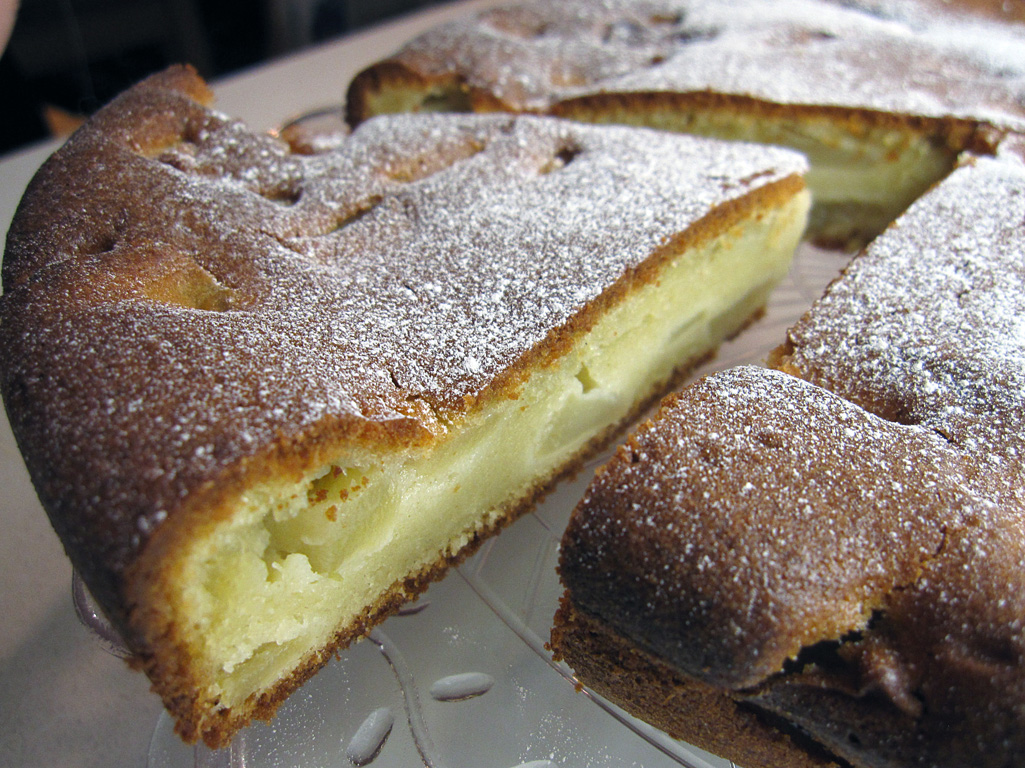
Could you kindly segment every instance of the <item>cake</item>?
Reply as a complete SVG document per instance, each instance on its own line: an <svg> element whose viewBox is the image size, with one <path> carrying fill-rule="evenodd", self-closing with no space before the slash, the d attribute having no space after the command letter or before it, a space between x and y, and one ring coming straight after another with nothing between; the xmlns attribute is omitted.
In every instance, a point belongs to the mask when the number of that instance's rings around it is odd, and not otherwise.
<svg viewBox="0 0 1025 768"><path fill-rule="evenodd" d="M566 588L551 643L587 685L672 734L750 768L777 766L907 767L1019 766L1025 764L1025 331L1025 171L1016 140L995 157L970 157L860 254L791 330L767 367L744 367L713 374L667 400L597 474L564 533L559 568Z"/></svg>
<svg viewBox="0 0 1025 768"><path fill-rule="evenodd" d="M676 131L789 146L806 154L812 167L807 178L814 200L810 233L819 241L846 245L868 241L954 166L958 153L967 149L990 152L1008 127L1021 129L1025 113L1025 31L1017 3L875 2L824 2L820 0L569 0L560 3L528 2L503 6L433 29L360 73L347 91L347 110L353 125L374 114L402 111L502 111L552 114L590 122L638 124Z"/></svg>
<svg viewBox="0 0 1025 768"><path fill-rule="evenodd" d="M794 152L527 115L411 115L374 119L327 146L305 140L297 150L211 110L211 92L193 70L178 66L138 84L95 115L42 167L25 192L8 235L0 303L0 384L10 423L39 496L76 569L162 698L183 739L221 747L251 718L265 718L336 651L359 637L534 502L757 313L787 267L806 220L805 160Z"/></svg>

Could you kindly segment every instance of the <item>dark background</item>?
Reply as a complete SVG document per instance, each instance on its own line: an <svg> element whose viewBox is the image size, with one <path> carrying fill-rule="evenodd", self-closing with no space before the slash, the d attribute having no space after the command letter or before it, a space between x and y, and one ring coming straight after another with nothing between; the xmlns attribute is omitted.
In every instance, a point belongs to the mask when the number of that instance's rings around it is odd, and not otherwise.
<svg viewBox="0 0 1025 768"><path fill-rule="evenodd" d="M249 67L439 0L23 0L9 43L0 60L0 154L46 137L65 135L83 118L137 80L174 62L190 62L208 79Z"/></svg>

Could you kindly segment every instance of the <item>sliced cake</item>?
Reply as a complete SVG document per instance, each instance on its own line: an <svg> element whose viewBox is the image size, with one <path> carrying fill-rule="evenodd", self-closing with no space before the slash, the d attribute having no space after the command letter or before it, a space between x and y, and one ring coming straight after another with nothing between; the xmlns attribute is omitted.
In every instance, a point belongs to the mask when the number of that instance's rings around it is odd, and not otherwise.
<svg viewBox="0 0 1025 768"><path fill-rule="evenodd" d="M422 115L370 120L326 153L306 144L302 153L208 109L211 94L193 71L178 67L141 83L98 113L38 171L20 206L7 239L0 304L0 383L9 418L39 496L71 559L166 704L184 738L221 746L252 717L267 717L306 677L535 501L683 374L758 313L774 283L786 272L809 208L802 157L788 151L534 117Z"/></svg>

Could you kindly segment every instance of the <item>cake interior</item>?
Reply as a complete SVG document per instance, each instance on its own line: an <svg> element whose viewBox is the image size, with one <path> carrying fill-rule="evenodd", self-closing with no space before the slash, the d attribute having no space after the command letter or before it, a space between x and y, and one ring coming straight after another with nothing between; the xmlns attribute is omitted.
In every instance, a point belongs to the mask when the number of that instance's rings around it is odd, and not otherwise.
<svg viewBox="0 0 1025 768"><path fill-rule="evenodd" d="M361 631L362 619L380 609L381 594L403 596L403 584L456 555L480 533L493 528L605 438L684 369L707 355L762 309L773 286L784 276L805 226L809 201L805 191L772 208L759 211L715 236L665 260L657 278L634 289L600 318L564 355L523 382L515 398L501 398L446 425L446 433L428 448L414 448L377 455L369 452L347 452L308 473L302 480L250 487L238 500L232 516L186 550L169 601L177 626L191 628L184 639L199 677L199 699L222 709L240 707L239 714L283 679L317 659L320 650Z"/></svg>

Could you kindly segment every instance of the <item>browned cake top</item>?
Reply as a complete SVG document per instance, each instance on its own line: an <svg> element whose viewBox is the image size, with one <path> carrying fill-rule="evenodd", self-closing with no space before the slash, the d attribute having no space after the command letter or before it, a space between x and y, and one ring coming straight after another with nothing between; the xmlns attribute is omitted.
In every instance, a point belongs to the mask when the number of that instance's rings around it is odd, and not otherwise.
<svg viewBox="0 0 1025 768"><path fill-rule="evenodd" d="M1025 170L1016 158L981 158L958 169L869 247L794 328L777 361L804 379L761 368L740 368L705 379L673 400L604 468L575 513L563 543L561 573L578 609L600 617L690 675L736 691L851 754L865 750L864 764L982 765L1002 765L1025 746L1025 477L1021 415L1025 412L1025 194ZM863 736L857 745L847 737L844 724Z"/></svg>
<svg viewBox="0 0 1025 768"><path fill-rule="evenodd" d="M606 130L532 118L457 116L406 117L370 122L330 153L300 156L272 137L255 133L194 101L209 95L187 70L176 70L142 84L106 108L49 161L32 183L12 225L5 257L0 340L3 391L11 422L45 506L67 542L91 540L97 561L118 569L151 531L187 497L213 493L244 476L253 460L297 450L291 469L305 467L326 444L428 440L482 397L513 393L528 367L560 353L572 334L586 329L598 309L630 290L651 255L670 252L679 233L699 239L750 204L752 190L777 195L781 179L793 188L805 162L796 154L618 129Z"/></svg>
<svg viewBox="0 0 1025 768"><path fill-rule="evenodd" d="M935 117L960 116L1021 125L1025 119L1025 35L1018 26L995 24L982 15L967 18L920 5L868 4L861 10L814 0L759 1L749 0L571 0L558 3L536 2L505 6L431 30L402 49L390 61L431 80L455 79L492 98L504 109L544 111L563 101L609 93L671 92L700 94L707 91L775 103L854 108Z"/></svg>

